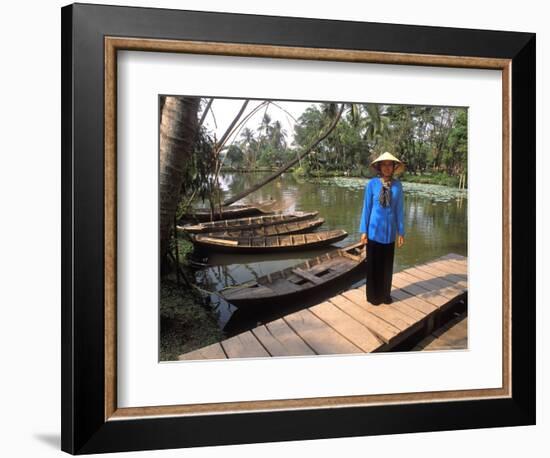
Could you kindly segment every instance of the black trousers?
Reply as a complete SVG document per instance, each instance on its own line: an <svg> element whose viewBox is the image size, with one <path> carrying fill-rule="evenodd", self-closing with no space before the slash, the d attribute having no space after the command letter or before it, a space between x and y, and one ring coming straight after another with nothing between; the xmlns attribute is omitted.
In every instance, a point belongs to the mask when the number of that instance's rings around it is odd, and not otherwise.
<svg viewBox="0 0 550 458"><path fill-rule="evenodd" d="M388 244L380 243L369 239L367 244L366 269L366 291L367 301L375 305L385 302L390 298L393 270L395 241Z"/></svg>

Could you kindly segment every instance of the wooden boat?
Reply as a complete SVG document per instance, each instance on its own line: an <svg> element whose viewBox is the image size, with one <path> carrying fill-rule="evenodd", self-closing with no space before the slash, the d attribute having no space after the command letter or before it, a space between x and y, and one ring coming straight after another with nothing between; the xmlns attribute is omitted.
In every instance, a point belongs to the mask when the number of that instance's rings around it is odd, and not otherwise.
<svg viewBox="0 0 550 458"><path fill-rule="evenodd" d="M347 246L334 250L308 260L304 262L239 285L231 286L218 291L223 298L240 309L253 308L265 305L283 305L319 292L324 289L330 288L353 276L365 271L366 249L359 241Z"/></svg>
<svg viewBox="0 0 550 458"><path fill-rule="evenodd" d="M235 238L250 237L267 236L291 234L311 231L324 223L324 218L316 218L316 219L276 224L249 229L236 230L232 230L221 232L208 232L203 234L212 237L226 237Z"/></svg>
<svg viewBox="0 0 550 458"><path fill-rule="evenodd" d="M200 222L215 221L225 219L232 219L253 216L272 214L274 213L273 208L277 202L276 200L269 200L251 204L238 204L222 207L221 214L217 208L211 217L210 208L199 208L185 214L181 217L181 221L196 221Z"/></svg>
<svg viewBox="0 0 550 458"><path fill-rule="evenodd" d="M211 250L235 253L263 253L311 249L332 244L344 239L348 236L347 232L338 228L337 230L323 231L299 234L293 234L270 236L248 237L230 238L232 237L213 237L208 234L199 234L193 237L193 242L195 245L206 249Z"/></svg>
<svg viewBox="0 0 550 458"><path fill-rule="evenodd" d="M197 224L189 224L182 226L177 226L178 230L182 230L191 233L217 232L221 232L229 230L237 230L258 228L275 224L287 223L301 221L311 219L317 217L318 211L310 212L305 212L299 211L291 213L280 213L272 215L265 215L253 217L234 219L228 219L210 222L205 222Z"/></svg>

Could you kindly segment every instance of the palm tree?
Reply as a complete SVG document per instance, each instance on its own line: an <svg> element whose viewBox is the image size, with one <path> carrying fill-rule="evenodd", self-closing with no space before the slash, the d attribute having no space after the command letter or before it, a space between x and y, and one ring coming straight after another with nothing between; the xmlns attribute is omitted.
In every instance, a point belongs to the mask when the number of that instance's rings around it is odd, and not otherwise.
<svg viewBox="0 0 550 458"><path fill-rule="evenodd" d="M271 135L270 140L271 144L274 148L276 150L280 152L286 149L287 144L286 141L286 132L283 128L279 120L276 120L273 125L271 131Z"/></svg>
<svg viewBox="0 0 550 458"><path fill-rule="evenodd" d="M194 97L186 97L166 96L162 108L160 127L160 182L159 186L160 198L160 239L161 259L164 260L168 250L168 243L170 235L170 230L173 224L180 195L185 168L191 161L193 150L193 145L196 139L198 124L197 116L199 107L200 98Z"/></svg>
<svg viewBox="0 0 550 458"><path fill-rule="evenodd" d="M258 126L258 131L260 135L264 135L266 139L270 138L271 128L272 130L271 122L271 118L267 112L267 109L262 119L262 121L259 127Z"/></svg>
<svg viewBox="0 0 550 458"><path fill-rule="evenodd" d="M242 129L242 130L240 135L242 139L242 148L245 153L245 159L250 167L253 161L252 156L254 152L256 145L256 140L254 136L254 132L250 128L246 127Z"/></svg>
<svg viewBox="0 0 550 458"><path fill-rule="evenodd" d="M363 107L367 115L365 122L365 139L369 141L374 149L381 143L386 141L389 135L389 124L390 120L388 116L385 116L384 107L378 104L363 104Z"/></svg>

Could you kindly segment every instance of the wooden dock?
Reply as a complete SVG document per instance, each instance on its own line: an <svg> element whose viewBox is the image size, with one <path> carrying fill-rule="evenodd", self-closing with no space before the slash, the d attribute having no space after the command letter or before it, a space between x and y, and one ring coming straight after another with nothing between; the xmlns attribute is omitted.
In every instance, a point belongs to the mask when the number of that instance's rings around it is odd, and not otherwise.
<svg viewBox="0 0 550 458"><path fill-rule="evenodd" d="M453 305L465 300L467 295L467 257L451 253L434 260L393 274L392 293L393 302L389 304L372 305L366 299L366 286L348 290L316 305L291 313L271 322L264 324L220 342L180 355L179 360L216 359L363 353L388 351L415 335L426 336L424 348L419 343L413 350L436 348L436 344L428 345L439 337L437 330ZM461 331L459 327L454 331L456 344L453 348L459 348L465 341L465 336L459 335Z"/></svg>

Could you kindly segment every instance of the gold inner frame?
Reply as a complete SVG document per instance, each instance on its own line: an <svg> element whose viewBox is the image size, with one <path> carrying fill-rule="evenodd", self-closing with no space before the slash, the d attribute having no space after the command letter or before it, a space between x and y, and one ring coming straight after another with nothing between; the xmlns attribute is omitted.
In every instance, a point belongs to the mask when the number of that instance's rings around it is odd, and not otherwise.
<svg viewBox="0 0 550 458"><path fill-rule="evenodd" d="M474 400L511 397L511 229L511 59L503 59L379 52L370 51L224 43L115 37L105 37L104 42L104 133L104 180L105 252L104 281L105 303L105 392L104 403L105 421L124 420L155 416L171 416L217 414L241 412L306 409L446 401ZM117 393L116 278L116 257L117 235L116 217L117 193L116 160L117 50L187 53L196 54L336 61L490 69L502 71L502 199L503 205L502 227L503 231L502 260L503 289L502 294L503 319L502 336L502 354L503 384L502 388L420 392L374 395L364 395L214 403L117 408Z"/></svg>

